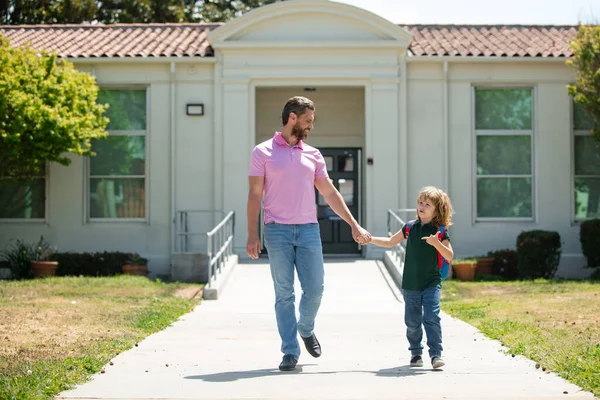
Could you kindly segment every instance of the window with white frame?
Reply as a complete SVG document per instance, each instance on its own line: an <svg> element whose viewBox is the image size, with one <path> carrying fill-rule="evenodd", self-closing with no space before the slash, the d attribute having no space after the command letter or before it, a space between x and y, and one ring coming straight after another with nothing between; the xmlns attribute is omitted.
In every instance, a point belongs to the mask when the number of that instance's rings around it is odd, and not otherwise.
<svg viewBox="0 0 600 400"><path fill-rule="evenodd" d="M476 220L515 219L533 219L533 108L532 104L533 87L505 87L501 88L485 87L474 87L476 155Z"/></svg>
<svg viewBox="0 0 600 400"><path fill-rule="evenodd" d="M97 154L89 159L89 203L88 214L90 220L125 219L146 219L146 145L147 123L147 89L101 89L98 96L98 102L102 104L110 104L106 114L110 121L107 128L109 132L108 137L92 141L92 150Z"/></svg>
<svg viewBox="0 0 600 400"><path fill-rule="evenodd" d="M593 123L592 119L581 106L573 103L573 112L572 127L574 135L574 184L575 218L577 220L600 217L600 149L598 141L591 134L591 130Z"/></svg>
<svg viewBox="0 0 600 400"><path fill-rule="evenodd" d="M17 180L12 178L0 177L0 219L15 220L44 220L46 212L46 173L45 168L40 173L40 175L21 180Z"/></svg>

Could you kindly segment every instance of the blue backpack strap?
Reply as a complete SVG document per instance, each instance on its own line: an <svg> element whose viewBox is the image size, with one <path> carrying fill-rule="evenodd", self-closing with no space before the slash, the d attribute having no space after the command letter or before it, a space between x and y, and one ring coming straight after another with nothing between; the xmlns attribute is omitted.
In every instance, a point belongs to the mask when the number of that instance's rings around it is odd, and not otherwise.
<svg viewBox="0 0 600 400"><path fill-rule="evenodd" d="M449 272L450 264L447 260L443 258L439 252L437 252L438 258L438 265L440 269L441 277L442 281L446 279ZM440 226L438 233L438 238L441 242L442 241L446 231L446 227L444 226Z"/></svg>
<svg viewBox="0 0 600 400"><path fill-rule="evenodd" d="M407 239L410 232L410 230L415 221L416 220L411 220L406 223L405 228L403 233L404 237L404 239Z"/></svg>
<svg viewBox="0 0 600 400"><path fill-rule="evenodd" d="M438 235L438 239L441 241L443 239L446 229L446 227L444 226L440 226L439 228Z"/></svg>

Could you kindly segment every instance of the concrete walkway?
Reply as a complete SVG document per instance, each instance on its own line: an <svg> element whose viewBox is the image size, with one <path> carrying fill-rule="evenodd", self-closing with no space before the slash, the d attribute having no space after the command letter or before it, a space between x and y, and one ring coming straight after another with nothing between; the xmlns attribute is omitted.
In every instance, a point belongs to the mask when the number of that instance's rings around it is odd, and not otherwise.
<svg viewBox="0 0 600 400"><path fill-rule="evenodd" d="M323 355L316 360L303 351L296 372L280 372L277 368L281 358L273 308L273 291L268 265L265 261L237 265L221 298L216 301L206 301L167 329L151 336L131 350L116 357L112 366L106 365L106 374L97 374L91 381L61 395L65 399L342 399L536 399L593 399L592 395L554 375L537 370L534 363L524 358L505 355L497 342L487 339L469 325L445 315L442 320L446 366L442 371L433 371L427 361L424 368L412 368L408 366L409 355L404 334L402 299L381 262L365 260L328 260L326 264L326 290L315 331L323 347Z"/></svg>

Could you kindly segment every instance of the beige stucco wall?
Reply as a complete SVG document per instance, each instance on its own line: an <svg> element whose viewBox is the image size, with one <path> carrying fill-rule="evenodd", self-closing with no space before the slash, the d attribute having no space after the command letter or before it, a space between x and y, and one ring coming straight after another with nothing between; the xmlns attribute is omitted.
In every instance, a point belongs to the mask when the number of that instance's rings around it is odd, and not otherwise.
<svg viewBox="0 0 600 400"><path fill-rule="evenodd" d="M274 132L282 129L281 113L286 100L294 96L304 96L310 98L316 105L316 117L313 129L310 133L307 143L318 148L335 147L364 148L365 138L365 104L364 87L315 87L315 91L304 91L304 87L288 88L257 87L256 92L256 144L272 137Z"/></svg>
<svg viewBox="0 0 600 400"><path fill-rule="evenodd" d="M55 164L50 165L47 188L48 192L46 219L45 223L31 222L4 222L0 231L0 243L6 243L13 238L19 238L29 241L37 240L41 234L51 243L57 245L60 251L135 251L150 259L150 268L153 275L169 273L172 231L171 216L171 184L176 191L176 208L213 208L212 193L213 182L212 173L212 123L211 110L213 83L213 65L184 64L176 66L175 89L175 100L176 170L175 181L171 181L171 81L169 63L155 64L142 63L99 64L75 64L78 69L95 75L100 87L148 86L149 90L147 138L146 144L148 171L146 186L148 202L147 222L89 222L86 217L87 213L87 159L73 155L71 165L67 167ZM189 102L207 102L206 116L201 117L189 117L185 115L185 105Z"/></svg>
<svg viewBox="0 0 600 400"><path fill-rule="evenodd" d="M484 254L488 251L515 247L516 237L523 230L546 229L559 231L563 244L563 253L558 274L567 277L581 277L590 273L582 268L584 263L579 242L579 225L572 222L572 164L570 100L565 86L574 79L573 71L562 62L535 60L531 62L449 62L445 76L443 62L409 62L408 67L408 92L409 122L408 137L409 159L409 199L413 201L420 187L429 184L445 186L452 198L456 213L454 218L455 226L451 229L452 241L458 256L475 256ZM534 208L535 220L530 222L478 222L475 217L474 190L474 145L472 88L477 85L521 85L534 87ZM444 87L447 83L448 127L448 184L444 183Z"/></svg>

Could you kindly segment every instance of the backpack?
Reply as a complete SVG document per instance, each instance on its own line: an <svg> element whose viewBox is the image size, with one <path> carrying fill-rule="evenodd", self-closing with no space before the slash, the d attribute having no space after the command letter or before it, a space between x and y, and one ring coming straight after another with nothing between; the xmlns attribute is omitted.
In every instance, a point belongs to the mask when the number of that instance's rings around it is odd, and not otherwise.
<svg viewBox="0 0 600 400"><path fill-rule="evenodd" d="M442 280L446 280L450 267L450 263L436 250L438 260L438 264L440 271ZM405 228L403 233L406 240L410 232L412 226L416 220L411 220L406 223ZM441 241L443 238L446 230L445 226L440 226L438 233L438 239Z"/></svg>

